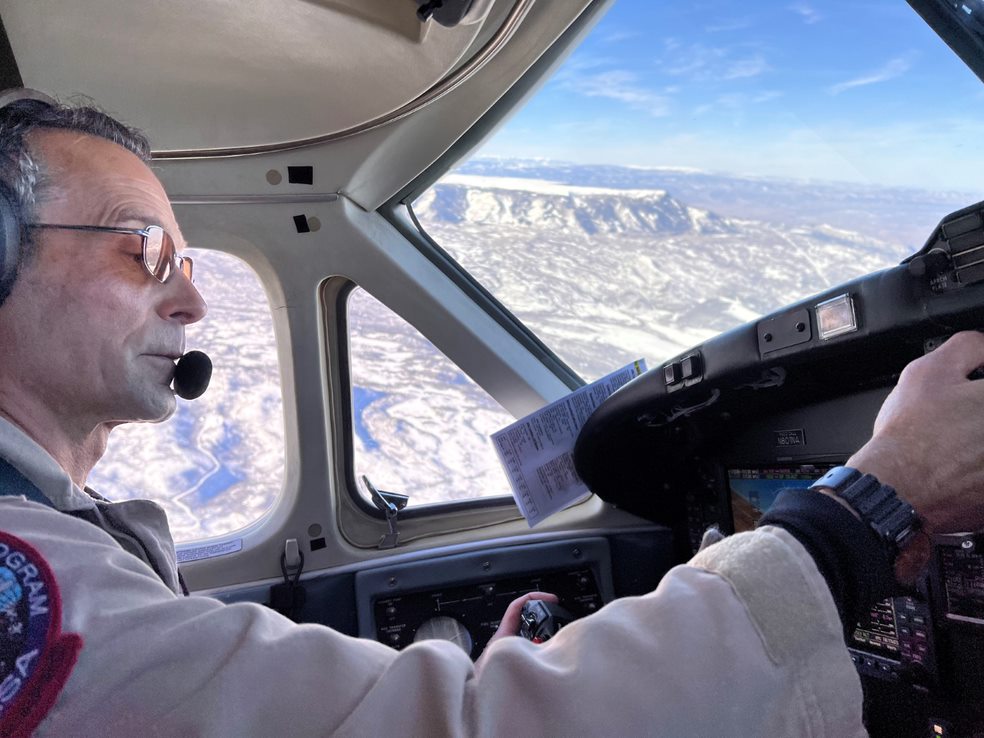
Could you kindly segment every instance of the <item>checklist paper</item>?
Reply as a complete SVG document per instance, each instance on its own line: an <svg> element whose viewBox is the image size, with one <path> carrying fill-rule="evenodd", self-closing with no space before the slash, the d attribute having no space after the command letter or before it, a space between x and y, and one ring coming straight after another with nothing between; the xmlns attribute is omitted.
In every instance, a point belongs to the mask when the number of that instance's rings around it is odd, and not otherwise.
<svg viewBox="0 0 984 738"><path fill-rule="evenodd" d="M590 492L574 470L573 450L579 431L592 412L613 392L646 370L645 361L640 359L540 409L492 435L492 442L509 480L517 505L531 528L553 514L586 497Z"/></svg>

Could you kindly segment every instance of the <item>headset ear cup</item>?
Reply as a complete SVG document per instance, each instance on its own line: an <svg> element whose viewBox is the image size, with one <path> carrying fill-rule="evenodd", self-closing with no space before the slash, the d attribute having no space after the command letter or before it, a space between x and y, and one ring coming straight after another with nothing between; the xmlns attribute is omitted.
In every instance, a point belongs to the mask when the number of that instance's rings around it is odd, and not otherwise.
<svg viewBox="0 0 984 738"><path fill-rule="evenodd" d="M4 180L0 179L0 306L5 301L16 278L26 232L21 221L21 212L11 187ZM46 106L57 106L57 101L44 93L30 88L20 87L0 90L0 110L21 100L34 100ZM2 23L0 23L0 35L2 35Z"/></svg>
<svg viewBox="0 0 984 738"><path fill-rule="evenodd" d="M5 299L16 276L20 253L22 235L22 228L18 218L17 209L6 186L0 185L0 304Z"/></svg>

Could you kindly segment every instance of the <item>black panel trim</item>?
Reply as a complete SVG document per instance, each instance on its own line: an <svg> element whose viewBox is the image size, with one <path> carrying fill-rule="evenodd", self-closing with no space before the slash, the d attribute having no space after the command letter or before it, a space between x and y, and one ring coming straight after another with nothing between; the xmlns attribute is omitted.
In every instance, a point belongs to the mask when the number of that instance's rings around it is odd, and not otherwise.
<svg viewBox="0 0 984 738"><path fill-rule="evenodd" d="M0 17L0 90L23 87L24 85L6 30L3 24L2 17Z"/></svg>
<svg viewBox="0 0 984 738"><path fill-rule="evenodd" d="M908 0L909 4L952 50L980 79L984 82L984 44L965 27L957 21L951 8L952 4L941 0Z"/></svg>

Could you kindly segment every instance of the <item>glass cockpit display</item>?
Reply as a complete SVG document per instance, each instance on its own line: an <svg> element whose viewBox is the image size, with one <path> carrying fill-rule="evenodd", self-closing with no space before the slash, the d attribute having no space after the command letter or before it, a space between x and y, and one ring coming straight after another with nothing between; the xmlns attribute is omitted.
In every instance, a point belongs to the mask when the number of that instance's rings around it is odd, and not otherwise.
<svg viewBox="0 0 984 738"><path fill-rule="evenodd" d="M956 536L937 548L941 567L942 582L945 594L946 613L948 619L980 626L984 625L984 558L981 554L979 543L972 535L958 540Z"/></svg>
<svg viewBox="0 0 984 738"><path fill-rule="evenodd" d="M728 474L734 529L736 533L753 529L761 516L772 504L780 490L791 488L807 488L835 464L802 464L796 465L729 469ZM898 661L900 654L900 627L896 600L885 600L878 603L862 618L853 634L849 645L864 652ZM910 616L905 614L903 620Z"/></svg>
<svg viewBox="0 0 984 738"><path fill-rule="evenodd" d="M780 490L788 488L806 488L836 465L832 464L803 464L801 465L777 466L757 468L734 468L728 470L729 483L734 529L736 533L753 530L760 517L771 506Z"/></svg>
<svg viewBox="0 0 984 738"><path fill-rule="evenodd" d="M898 659L899 649L899 636L896 619L895 604L892 600L885 600L876 604L862 619L852 635L851 645L858 648L891 658Z"/></svg>

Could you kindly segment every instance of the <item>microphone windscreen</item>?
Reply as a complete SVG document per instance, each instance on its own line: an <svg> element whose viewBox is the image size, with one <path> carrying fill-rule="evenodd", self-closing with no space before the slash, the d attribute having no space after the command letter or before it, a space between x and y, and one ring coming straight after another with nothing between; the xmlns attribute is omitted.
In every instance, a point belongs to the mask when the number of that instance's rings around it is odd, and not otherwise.
<svg viewBox="0 0 984 738"><path fill-rule="evenodd" d="M173 383L175 393L180 397L187 400L192 400L201 396L207 388L212 374L212 362L206 354L200 351L191 351L179 358L176 365Z"/></svg>

